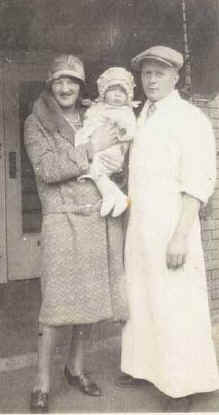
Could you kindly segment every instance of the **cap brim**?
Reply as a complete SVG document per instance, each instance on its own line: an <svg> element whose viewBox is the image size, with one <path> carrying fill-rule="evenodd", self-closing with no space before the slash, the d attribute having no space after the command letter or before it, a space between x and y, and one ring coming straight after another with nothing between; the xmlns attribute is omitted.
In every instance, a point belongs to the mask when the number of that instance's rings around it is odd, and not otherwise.
<svg viewBox="0 0 219 415"><path fill-rule="evenodd" d="M152 55L148 55L144 56L138 56L132 59L131 64L132 68L137 71L141 71L141 67L144 61L151 61L160 62L164 64L169 67L174 67L178 70L177 66L163 58Z"/></svg>

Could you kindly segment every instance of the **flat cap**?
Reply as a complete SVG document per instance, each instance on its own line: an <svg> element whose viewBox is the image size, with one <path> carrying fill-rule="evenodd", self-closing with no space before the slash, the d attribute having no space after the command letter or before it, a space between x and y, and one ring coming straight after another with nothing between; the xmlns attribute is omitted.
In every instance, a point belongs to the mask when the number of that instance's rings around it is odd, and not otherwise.
<svg viewBox="0 0 219 415"><path fill-rule="evenodd" d="M164 63L165 64L170 67L173 67L179 70L182 68L184 62L183 57L183 55L179 52L171 48L164 46L154 46L148 49L147 49L132 59L131 64L134 70L140 70L142 62L148 60L152 60Z"/></svg>

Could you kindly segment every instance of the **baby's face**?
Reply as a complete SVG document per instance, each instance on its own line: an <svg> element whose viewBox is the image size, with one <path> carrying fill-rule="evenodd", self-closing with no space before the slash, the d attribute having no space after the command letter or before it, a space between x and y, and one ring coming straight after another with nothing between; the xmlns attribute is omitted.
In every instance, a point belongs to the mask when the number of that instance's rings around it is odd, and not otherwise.
<svg viewBox="0 0 219 415"><path fill-rule="evenodd" d="M128 97L125 91L122 87L115 85L116 86L109 87L106 92L105 95L104 100L107 104L111 105L118 106L126 105L128 102Z"/></svg>

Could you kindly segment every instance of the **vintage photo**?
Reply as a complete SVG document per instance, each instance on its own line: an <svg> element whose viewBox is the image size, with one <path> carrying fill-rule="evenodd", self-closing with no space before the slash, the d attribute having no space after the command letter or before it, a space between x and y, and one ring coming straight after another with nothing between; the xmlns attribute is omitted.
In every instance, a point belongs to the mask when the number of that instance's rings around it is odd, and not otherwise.
<svg viewBox="0 0 219 415"><path fill-rule="evenodd" d="M206 413L219 411L219 192L218 169L219 143L219 0L0 0L0 330L0 413Z"/></svg>

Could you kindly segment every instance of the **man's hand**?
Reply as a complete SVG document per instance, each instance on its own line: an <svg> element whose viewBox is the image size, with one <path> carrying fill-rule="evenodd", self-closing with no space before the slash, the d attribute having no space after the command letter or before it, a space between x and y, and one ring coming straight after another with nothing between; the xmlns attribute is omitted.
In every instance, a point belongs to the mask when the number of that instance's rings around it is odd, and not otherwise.
<svg viewBox="0 0 219 415"><path fill-rule="evenodd" d="M92 135L92 143L94 155L97 152L104 150L109 147L117 143L118 140L116 136L116 130L112 124L107 123L106 125L97 128L93 134Z"/></svg>
<svg viewBox="0 0 219 415"><path fill-rule="evenodd" d="M183 192L182 197L182 205L181 212L177 226L175 231L168 245L167 250L167 267L172 269L176 269L180 267L185 263L187 254L187 240L189 236L192 227L194 223L195 219L198 219L198 214L200 206L200 201L194 197Z"/></svg>
<svg viewBox="0 0 219 415"><path fill-rule="evenodd" d="M187 241L185 237L177 234L174 234L169 243L167 249L167 267L171 269L176 269L182 267L183 265L186 261L187 249Z"/></svg>

